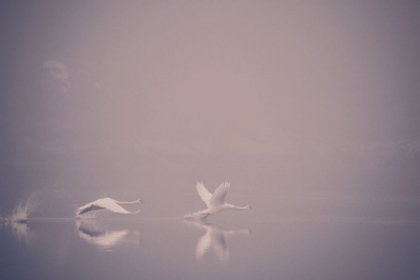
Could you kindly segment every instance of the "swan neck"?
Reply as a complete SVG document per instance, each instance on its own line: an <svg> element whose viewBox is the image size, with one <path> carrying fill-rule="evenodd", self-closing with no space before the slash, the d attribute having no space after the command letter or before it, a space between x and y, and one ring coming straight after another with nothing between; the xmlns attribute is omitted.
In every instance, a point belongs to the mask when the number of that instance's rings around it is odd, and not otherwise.
<svg viewBox="0 0 420 280"><path fill-rule="evenodd" d="M245 210L249 208L245 206L244 207L232 205L233 204L226 204L227 208L241 210Z"/></svg>

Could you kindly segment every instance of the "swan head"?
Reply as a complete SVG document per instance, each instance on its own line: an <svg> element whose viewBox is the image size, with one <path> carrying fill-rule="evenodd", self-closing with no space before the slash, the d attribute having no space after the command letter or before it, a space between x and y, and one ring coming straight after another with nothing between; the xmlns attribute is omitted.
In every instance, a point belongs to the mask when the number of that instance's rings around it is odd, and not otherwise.
<svg viewBox="0 0 420 280"><path fill-rule="evenodd" d="M140 199L139 199L134 202L138 203L145 203Z"/></svg>
<svg viewBox="0 0 420 280"><path fill-rule="evenodd" d="M249 205L245 206L246 209L251 209L253 208Z"/></svg>

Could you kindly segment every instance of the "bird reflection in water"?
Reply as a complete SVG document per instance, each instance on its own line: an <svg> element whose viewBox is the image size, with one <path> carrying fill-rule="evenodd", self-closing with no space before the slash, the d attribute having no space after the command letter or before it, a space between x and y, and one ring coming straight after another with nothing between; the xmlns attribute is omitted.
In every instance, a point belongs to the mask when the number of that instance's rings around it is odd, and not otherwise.
<svg viewBox="0 0 420 280"><path fill-rule="evenodd" d="M19 241L23 241L27 243L28 241L28 231L27 220L21 220L17 221L10 218L0 217L0 226L6 228L10 226L10 228L12 231L14 236L16 236Z"/></svg>
<svg viewBox="0 0 420 280"><path fill-rule="evenodd" d="M27 200L26 203L19 202L17 206L13 210L11 216L0 216L0 226L10 226L14 235L18 238L19 241L24 240L26 243L28 240L27 227L28 217L33 209L33 205L31 200Z"/></svg>
<svg viewBox="0 0 420 280"><path fill-rule="evenodd" d="M27 223L25 222L10 222L13 232L17 237L20 240L18 241L23 240L26 242L28 241L27 238Z"/></svg>
<svg viewBox="0 0 420 280"><path fill-rule="evenodd" d="M141 237L140 232L136 230L105 230L100 226L96 220L76 220L76 226L78 229L78 234L82 239L98 248L101 251L106 252L110 252L114 250L118 245L125 244L140 246Z"/></svg>
<svg viewBox="0 0 420 280"><path fill-rule="evenodd" d="M203 260L205 254L209 251L211 246L217 259L224 263L229 263L229 250L226 243L226 238L230 237L237 234L249 234L251 230L247 229L226 229L217 225L207 222L203 220L191 220L193 221L186 220L185 223L201 229L205 229L206 233L200 238L196 246L196 251L195 258L199 261Z"/></svg>

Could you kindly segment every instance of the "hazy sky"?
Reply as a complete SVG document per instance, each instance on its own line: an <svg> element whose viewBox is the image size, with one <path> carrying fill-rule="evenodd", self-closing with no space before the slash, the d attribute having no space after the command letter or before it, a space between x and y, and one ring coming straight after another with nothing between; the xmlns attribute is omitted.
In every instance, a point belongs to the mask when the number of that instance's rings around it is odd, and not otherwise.
<svg viewBox="0 0 420 280"><path fill-rule="evenodd" d="M208 170L226 168L212 183L230 180L231 174L251 176L249 168L229 169L227 162L241 163L242 157L253 157L266 165L265 158L280 160L286 156L346 153L406 153L418 155L420 151L419 107L420 103L420 3L415 1L0 1L1 64L0 87L0 147L4 165L73 158L82 162L95 162L94 155L114 157L123 154L133 156L145 166L154 166L137 173L131 162L108 170L132 170L132 177L152 174L170 176L177 173L189 174L188 181L202 180ZM78 178L80 184L100 167L90 167L82 171L72 170L69 176ZM175 158L174 165L165 166L165 161L150 164L155 156ZM187 156L194 164L184 166L175 162ZM286 171L280 168L269 171L272 176ZM105 167L101 172L112 177Z"/></svg>

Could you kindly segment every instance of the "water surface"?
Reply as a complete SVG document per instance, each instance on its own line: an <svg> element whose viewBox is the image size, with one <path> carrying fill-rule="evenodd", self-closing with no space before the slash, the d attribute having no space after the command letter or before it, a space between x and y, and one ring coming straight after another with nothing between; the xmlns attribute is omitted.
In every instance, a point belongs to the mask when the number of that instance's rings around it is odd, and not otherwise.
<svg viewBox="0 0 420 280"><path fill-rule="evenodd" d="M410 221L349 217L335 215L323 216L306 214L282 216L273 221L228 221L221 219L211 219L207 222L186 221L178 218L146 218L139 216L132 218L102 218L91 220L57 219L30 219L27 224L10 223L0 225L0 243L1 279L420 279L420 267L417 262L420 258L420 223Z"/></svg>

